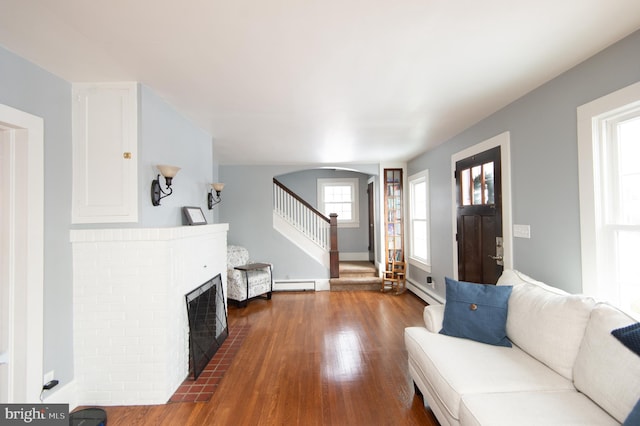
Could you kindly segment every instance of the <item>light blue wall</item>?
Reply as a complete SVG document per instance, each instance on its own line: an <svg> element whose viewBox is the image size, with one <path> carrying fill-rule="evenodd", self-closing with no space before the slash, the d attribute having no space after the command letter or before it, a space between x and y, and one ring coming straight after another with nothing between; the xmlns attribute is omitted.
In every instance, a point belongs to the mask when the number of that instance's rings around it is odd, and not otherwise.
<svg viewBox="0 0 640 426"><path fill-rule="evenodd" d="M329 278L328 270L300 250L274 229L272 216L273 208L273 178L292 173L300 172L303 166L280 166L220 165L220 180L226 183L222 203L218 206L220 213L220 222L229 223L229 243L247 247L253 260L270 262L274 264L274 279L280 280L291 279L308 279ZM356 171L371 175L379 173L377 165L358 165ZM363 249L366 251L366 241Z"/></svg>
<svg viewBox="0 0 640 426"><path fill-rule="evenodd" d="M72 324L72 276L71 247L69 241L69 231L71 216L71 84L55 76L0 47L0 103L44 118L44 210L44 365L44 372L55 369L57 378L62 385L73 379Z"/></svg>
<svg viewBox="0 0 640 426"><path fill-rule="evenodd" d="M369 176L370 175L346 170L320 169L311 169L278 176L277 179L286 186L300 196L307 202L318 210L317 180L331 178L354 178L358 179L359 211L359 227L353 228L340 227L338 234L338 247L341 255L348 253L364 253L368 252L368 206L367 187Z"/></svg>
<svg viewBox="0 0 640 426"><path fill-rule="evenodd" d="M230 244L245 246L249 251L251 260L272 263L274 279L305 279L328 278L328 271L321 265L299 250L295 249L290 241L273 229L273 176L294 171L300 168L285 166L230 166L220 165L220 180L225 183L222 202L215 207L219 212L221 223L229 223L228 240Z"/></svg>
<svg viewBox="0 0 640 426"><path fill-rule="evenodd" d="M218 164L214 156L211 136L189 122L149 88L141 85L139 97L139 223L121 224L71 225L72 152L71 147L71 84L55 76L39 67L0 47L0 103L44 118L45 215L44 228L44 373L53 370L62 387L73 379L72 256L69 235L70 228L159 227L182 225L181 206L201 206L210 224L217 217L206 208L207 184L218 180ZM162 201L162 206L152 207L150 199L150 184L156 173L153 166L159 163L175 164L183 168L174 180L174 195Z"/></svg>
<svg viewBox="0 0 640 426"><path fill-rule="evenodd" d="M640 80L640 31L626 38L530 93L436 148L408 162L409 175L428 168L430 172L432 235L431 239L433 271L439 296L444 296L443 277L453 275L451 192L451 157L454 153L506 131L511 135L513 223L531 225L531 239L514 238L514 267L533 277L570 292L577 293L582 291L581 276L576 107ZM424 283L426 274L412 267L409 272L419 283Z"/></svg>
<svg viewBox="0 0 640 426"><path fill-rule="evenodd" d="M146 86L141 85L140 96L140 130L139 153L139 224L134 226L150 227L177 226L183 224L181 207L186 206L201 207L209 224L214 222L213 211L207 209L207 194L211 183L216 181L212 164L213 156L212 136L195 126ZM161 200L161 206L153 206L149 195L151 182L158 174L156 164L168 164L182 167L172 182L173 195ZM161 183L164 188L164 178L160 177Z"/></svg>

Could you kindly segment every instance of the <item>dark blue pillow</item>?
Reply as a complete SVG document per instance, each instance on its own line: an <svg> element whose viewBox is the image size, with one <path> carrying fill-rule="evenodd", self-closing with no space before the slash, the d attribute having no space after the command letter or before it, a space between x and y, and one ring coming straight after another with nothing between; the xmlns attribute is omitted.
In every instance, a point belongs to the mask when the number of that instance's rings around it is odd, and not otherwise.
<svg viewBox="0 0 640 426"><path fill-rule="evenodd" d="M477 284L457 281L446 277L446 300L443 324L440 334L456 337L465 338L493 345L512 347L511 343L506 336L506 323L508 307L508 301L512 291L512 286L499 286L484 284Z"/></svg>
<svg viewBox="0 0 640 426"><path fill-rule="evenodd" d="M635 405L623 424L623 426L636 426L640 425L640 399Z"/></svg>
<svg viewBox="0 0 640 426"><path fill-rule="evenodd" d="M636 323L625 327L614 330L610 333L613 335L628 348L638 355L640 356L640 323Z"/></svg>

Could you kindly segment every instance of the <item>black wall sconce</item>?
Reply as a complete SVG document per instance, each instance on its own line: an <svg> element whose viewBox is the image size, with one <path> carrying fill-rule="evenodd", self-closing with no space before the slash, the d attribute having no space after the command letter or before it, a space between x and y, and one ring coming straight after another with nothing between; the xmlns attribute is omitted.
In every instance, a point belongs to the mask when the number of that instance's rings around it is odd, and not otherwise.
<svg viewBox="0 0 640 426"><path fill-rule="evenodd" d="M221 202L221 191L222 191L224 187L224 183L212 183L211 185L212 189L209 191L208 196L208 209L212 209L215 205ZM214 196L214 192L215 190L215 194Z"/></svg>
<svg viewBox="0 0 640 426"><path fill-rule="evenodd" d="M181 168L179 167L167 165L157 165L157 167L160 172L165 179L166 186L167 192L163 191L159 182L160 178L160 174L157 175L157 178L152 181L151 188L151 198L153 206L160 206L160 199L167 197L172 194L173 191L171 187L172 180Z"/></svg>

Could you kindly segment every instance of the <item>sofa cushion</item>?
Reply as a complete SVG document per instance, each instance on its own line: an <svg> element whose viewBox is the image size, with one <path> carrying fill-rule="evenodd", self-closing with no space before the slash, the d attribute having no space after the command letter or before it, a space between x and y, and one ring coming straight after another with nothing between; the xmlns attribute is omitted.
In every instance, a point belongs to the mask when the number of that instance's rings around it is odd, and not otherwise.
<svg viewBox="0 0 640 426"><path fill-rule="evenodd" d="M591 310L595 304L594 299L580 295L571 295L542 283L530 279L517 283L513 279L502 281L500 285L515 283L509 302L509 313L506 325L507 335L512 342L565 377L571 380L573 366Z"/></svg>
<svg viewBox="0 0 640 426"><path fill-rule="evenodd" d="M463 395L460 410L460 425L525 426L556 425L595 425L602 426L620 424L583 394L576 391L552 391L546 392L489 393L483 394Z"/></svg>
<svg viewBox="0 0 640 426"><path fill-rule="evenodd" d="M445 309L445 305L426 305L423 311L423 318L425 326L428 330L432 332L437 333L442 329Z"/></svg>
<svg viewBox="0 0 640 426"><path fill-rule="evenodd" d="M614 330L611 333L624 345L635 353L640 356L640 323L636 323L631 325Z"/></svg>
<svg viewBox="0 0 640 426"><path fill-rule="evenodd" d="M405 329L405 345L408 352L409 362L412 367L420 376L420 381L426 384L439 399L438 403L453 419L459 419L460 395L491 392L511 392L561 390L574 390L571 382L547 367L517 347L510 348L483 344L472 340L456 338L430 332L423 327L410 327Z"/></svg>
<svg viewBox="0 0 640 426"><path fill-rule="evenodd" d="M612 330L632 324L637 321L615 308L605 303L599 303L593 310L586 329L584 338L575 362L573 374L576 388L585 394L608 412L621 423L625 421L640 396L640 357L621 344L611 333Z"/></svg>
<svg viewBox="0 0 640 426"><path fill-rule="evenodd" d="M478 284L457 281L446 277L446 300L443 323L440 333L450 336L465 338L488 344L511 347L511 343L507 340L505 328L507 317L508 302L512 287L508 286L498 287L494 285Z"/></svg>
<svg viewBox="0 0 640 426"><path fill-rule="evenodd" d="M536 285L543 288L547 289L558 294L569 294L561 290L547 285L530 277L523 273L519 271L511 269L505 269L497 281L496 285L501 286L507 285L514 286L527 283Z"/></svg>

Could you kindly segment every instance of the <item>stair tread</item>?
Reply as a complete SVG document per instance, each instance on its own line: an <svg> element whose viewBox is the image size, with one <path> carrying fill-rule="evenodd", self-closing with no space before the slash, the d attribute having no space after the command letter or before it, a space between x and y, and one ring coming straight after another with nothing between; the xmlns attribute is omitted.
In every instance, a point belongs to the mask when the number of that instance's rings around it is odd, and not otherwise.
<svg viewBox="0 0 640 426"><path fill-rule="evenodd" d="M330 279L330 287L331 291L359 291L370 290L379 291L381 287L381 279L376 276L363 277L361 276L341 276L343 277Z"/></svg>
<svg viewBox="0 0 640 426"><path fill-rule="evenodd" d="M348 277L332 278L331 281L334 282L344 282L342 283L351 282L357 283L374 282L378 282L382 281L380 277L375 277L371 276L367 277L358 276L354 276L352 277Z"/></svg>
<svg viewBox="0 0 640 426"><path fill-rule="evenodd" d="M373 263L364 261L341 261L339 264L339 269L340 273L376 273L377 269Z"/></svg>

